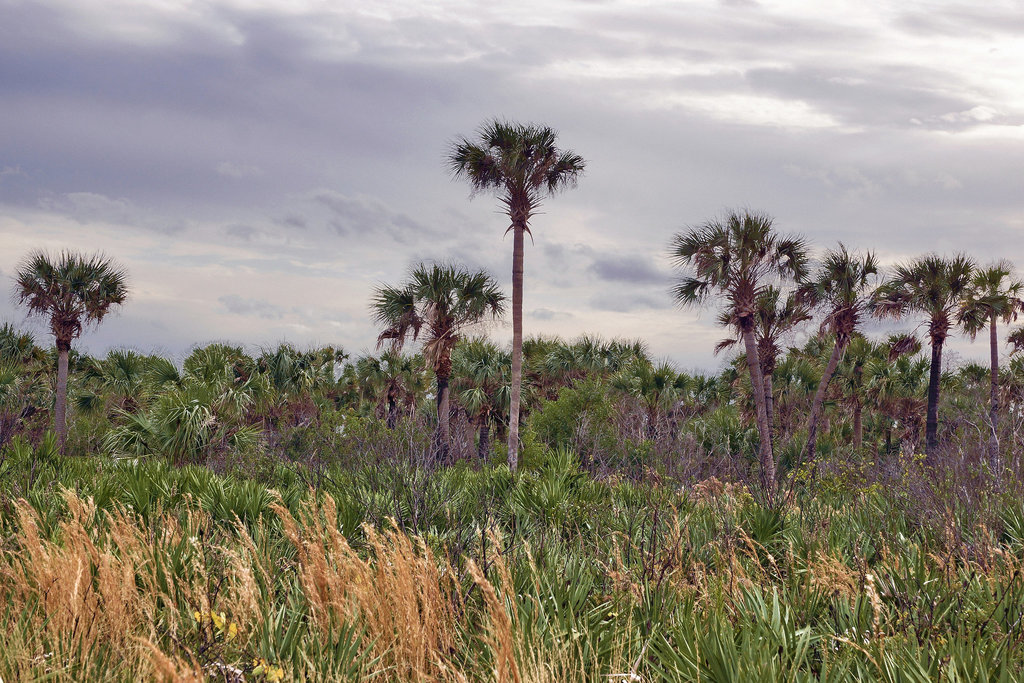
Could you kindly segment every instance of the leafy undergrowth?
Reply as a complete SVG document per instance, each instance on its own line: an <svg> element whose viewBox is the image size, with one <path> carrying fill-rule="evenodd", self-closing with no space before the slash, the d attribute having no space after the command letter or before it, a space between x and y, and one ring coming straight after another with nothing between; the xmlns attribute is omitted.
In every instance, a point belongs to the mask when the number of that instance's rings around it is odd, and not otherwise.
<svg viewBox="0 0 1024 683"><path fill-rule="evenodd" d="M938 524L922 524L907 515L897 492L873 489L804 496L782 511L762 509L743 487L711 480L686 490L660 484L594 479L578 470L571 454L563 452L514 477L504 468L423 470L403 467L323 472L314 491L303 473L280 469L276 489L194 466L177 469L161 463L126 464L80 459L60 463L14 495L3 496L0 520L0 676L5 681L315 681L349 680L410 681L847 681L1020 680L1024 674L1024 508L1010 496L992 495L998 524L978 524L972 511L951 509Z"/></svg>

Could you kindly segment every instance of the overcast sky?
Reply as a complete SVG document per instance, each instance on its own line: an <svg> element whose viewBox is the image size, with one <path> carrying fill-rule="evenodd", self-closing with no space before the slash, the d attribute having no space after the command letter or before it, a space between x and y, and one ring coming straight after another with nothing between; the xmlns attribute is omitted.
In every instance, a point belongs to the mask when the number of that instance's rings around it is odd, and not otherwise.
<svg viewBox="0 0 1024 683"><path fill-rule="evenodd" d="M18 261L32 248L101 250L124 264L131 276L131 297L120 313L81 341L94 354L118 345L182 356L192 345L217 340L252 344L337 344L355 354L372 349L376 334L366 308L375 285L398 282L417 260L451 260L486 269L509 287L512 246L496 201L450 179L443 162L447 145L492 117L547 124L559 130L559 143L588 160L580 186L547 202L526 245L525 332L639 337L686 368L714 368L715 314L676 310L667 292L673 275L666 248L673 233L739 206L773 214L781 231L803 233L819 250L841 240L853 248L873 248L886 264L928 251L967 251L983 262L1004 256L1024 267L1024 2L613 1L77 0L0 0L0 280L9 292ZM0 297L0 318L26 323L11 293ZM981 341L954 346L963 357L986 357ZM508 339L508 324L489 331Z"/></svg>

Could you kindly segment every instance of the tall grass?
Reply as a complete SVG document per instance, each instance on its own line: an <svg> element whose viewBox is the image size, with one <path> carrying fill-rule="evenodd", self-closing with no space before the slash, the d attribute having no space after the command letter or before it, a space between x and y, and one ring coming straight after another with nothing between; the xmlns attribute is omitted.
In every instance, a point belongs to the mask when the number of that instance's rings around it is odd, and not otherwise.
<svg viewBox="0 0 1024 683"><path fill-rule="evenodd" d="M918 481L910 468L884 487L873 484L797 497L785 511L763 509L742 486L709 480L694 487L592 479L566 454L555 454L513 479L505 468L326 470L316 491L294 472L279 470L276 490L200 468L72 460L57 464L49 476L0 499L0 633L0 675L5 681L274 680L488 681L1019 680L1024 674L1024 512L1006 484L993 488L984 510L955 503L927 515L908 507L913 491L948 486L940 477Z"/></svg>

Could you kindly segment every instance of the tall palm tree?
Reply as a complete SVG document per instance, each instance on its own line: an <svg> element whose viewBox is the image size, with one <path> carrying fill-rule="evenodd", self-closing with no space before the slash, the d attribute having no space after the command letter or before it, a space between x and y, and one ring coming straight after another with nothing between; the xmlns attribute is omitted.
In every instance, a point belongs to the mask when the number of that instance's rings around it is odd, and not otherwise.
<svg viewBox="0 0 1024 683"><path fill-rule="evenodd" d="M761 483L768 503L774 503L777 483L764 385L756 339L757 299L765 288L786 279L802 280L807 270L807 251L803 238L777 235L770 216L745 211L731 212L722 220L715 219L678 234L673 238L670 253L684 274L673 290L674 298L683 306L703 305L714 292L724 297L725 318L738 332L744 343L747 364L753 388L760 444Z"/></svg>
<svg viewBox="0 0 1024 683"><path fill-rule="evenodd" d="M891 277L877 290L872 302L875 314L883 318L903 318L915 313L923 314L927 319L931 356L926 424L926 456L934 462L938 441L938 409L943 345L949 334L971 285L975 264L969 256L958 254L946 259L933 253L896 267Z"/></svg>
<svg viewBox="0 0 1024 683"><path fill-rule="evenodd" d="M989 330L990 350L990 426L991 432L988 446L990 462L994 468L998 466L999 448L998 434L999 384L999 361L997 323L999 319L1008 324L1013 322L1024 308L1024 283L1013 277L1013 265L1007 261L1002 260L986 268L977 270L972 278L970 290L960 312L959 322L973 340L987 325Z"/></svg>
<svg viewBox="0 0 1024 683"><path fill-rule="evenodd" d="M453 352L453 384L459 400L478 428L478 458L483 459L489 455L491 427L500 412L507 409L511 391L510 379L511 369L511 360L509 352L482 338L475 338L458 345Z"/></svg>
<svg viewBox="0 0 1024 683"><path fill-rule="evenodd" d="M878 265L872 251L862 255L849 252L841 242L836 250L827 250L818 269L801 288L799 294L807 303L824 308L826 313L820 329L822 335L828 334L834 338L833 348L818 385L812 402L805 455L809 460L815 456L818 422L821 416L827 390L840 359L857 331L864 313L870 304L878 273Z"/></svg>
<svg viewBox="0 0 1024 683"><path fill-rule="evenodd" d="M376 290L371 305L376 321L385 327L378 338L378 347L389 340L394 350L401 348L408 339L416 341L422 329L426 327L426 337L423 344L423 356L435 373L437 385L437 451L442 460L447 460L450 440L449 411L449 381L452 367L451 354L463 330L488 318L496 318L504 312L505 298L496 281L485 271L471 272L460 266L435 264L429 266L420 264L414 268L406 282L399 287L384 286Z"/></svg>
<svg viewBox="0 0 1024 683"><path fill-rule="evenodd" d="M522 323L524 240L526 233L530 233L530 220L545 198L576 184L585 167L584 158L573 152L559 149L556 145L557 132L550 127L493 120L484 124L478 132L478 140L458 139L450 148L447 159L450 170L455 177L468 180L474 192L488 191L496 193L511 222L507 230L513 232L512 291L513 339L512 344L512 391L510 403L508 445L508 463L514 472L518 464L520 399L522 387L523 332Z"/></svg>
<svg viewBox="0 0 1024 683"><path fill-rule="evenodd" d="M128 296L127 277L123 269L111 260L99 254L85 255L65 250L54 256L40 250L29 254L18 268L16 289L19 302L27 307L30 313L49 318L50 327L58 353L58 372L55 401L55 427L60 448L63 452L67 433L66 413L68 376L68 358L72 343L88 326L99 324L113 306L123 303Z"/></svg>

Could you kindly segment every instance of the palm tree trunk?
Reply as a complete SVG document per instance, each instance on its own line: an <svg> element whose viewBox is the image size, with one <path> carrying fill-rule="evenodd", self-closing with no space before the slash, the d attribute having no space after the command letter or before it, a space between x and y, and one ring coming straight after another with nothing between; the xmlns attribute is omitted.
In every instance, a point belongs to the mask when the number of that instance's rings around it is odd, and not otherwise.
<svg viewBox="0 0 1024 683"><path fill-rule="evenodd" d="M862 404L859 397L855 395L853 406L853 442L855 453L860 453L862 447L863 437Z"/></svg>
<svg viewBox="0 0 1024 683"><path fill-rule="evenodd" d="M938 424L938 406L940 390L941 366L943 339L932 337L931 342L932 349L927 402L926 433L926 459L930 464L934 464L938 442L937 428Z"/></svg>
<svg viewBox="0 0 1024 683"><path fill-rule="evenodd" d="M647 423L645 431L645 437L650 440L655 440L657 436L658 410L656 405L650 405L647 409Z"/></svg>
<svg viewBox="0 0 1024 683"><path fill-rule="evenodd" d="M765 406L769 427L769 431L773 440L777 433L776 417L774 407L773 378L773 373L762 370L762 381L764 385Z"/></svg>
<svg viewBox="0 0 1024 683"><path fill-rule="evenodd" d="M58 351L58 369L55 402L55 430L57 435L60 452L64 454L67 432L67 422L66 417L70 343L59 339L56 344Z"/></svg>
<svg viewBox="0 0 1024 683"><path fill-rule="evenodd" d="M393 430L396 426L398 409L396 398L389 390L387 397L387 410L386 425L389 430Z"/></svg>
<svg viewBox="0 0 1024 683"><path fill-rule="evenodd" d="M440 462L447 464L450 450L450 410L449 406L450 400L449 377L438 373L437 378L437 399L436 397L438 423L436 437L436 453Z"/></svg>
<svg viewBox="0 0 1024 683"><path fill-rule="evenodd" d="M742 333L745 346L747 362L753 388L753 396L756 412L758 429L761 442L759 451L760 469L760 481L769 506L774 504L776 488L776 475L774 457L772 448L770 424L768 419L764 386L753 329L745 329Z"/></svg>
<svg viewBox="0 0 1024 683"><path fill-rule="evenodd" d="M490 415L484 414L481 418L479 430L478 455L479 459L483 460L488 457L490 449Z"/></svg>
<svg viewBox="0 0 1024 683"><path fill-rule="evenodd" d="M828 362L824 370L813 399L808 428L808 435L805 456L809 462L816 456L817 427L822 412L825 397L829 384L834 374L843 351L843 346L837 338Z"/></svg>
<svg viewBox="0 0 1024 683"><path fill-rule="evenodd" d="M991 365L990 372L991 381L990 394L990 422L991 434L989 444L989 461L993 472L997 472L999 464L999 446L997 425L999 404L998 399L999 367L998 350L997 317L993 312L990 316L990 361Z"/></svg>
<svg viewBox="0 0 1024 683"><path fill-rule="evenodd" d="M511 368L511 388L508 439L508 464L511 471L515 472L518 465L519 433L519 421L522 375L522 345L523 337L522 322L524 242L525 224L514 223L513 228L512 302L513 334Z"/></svg>

